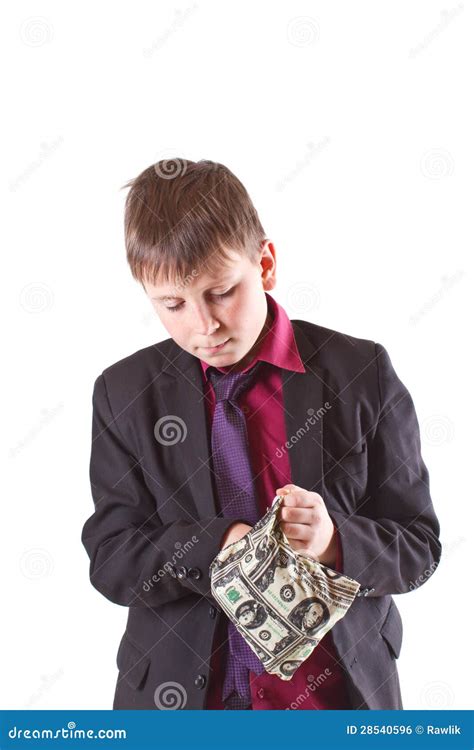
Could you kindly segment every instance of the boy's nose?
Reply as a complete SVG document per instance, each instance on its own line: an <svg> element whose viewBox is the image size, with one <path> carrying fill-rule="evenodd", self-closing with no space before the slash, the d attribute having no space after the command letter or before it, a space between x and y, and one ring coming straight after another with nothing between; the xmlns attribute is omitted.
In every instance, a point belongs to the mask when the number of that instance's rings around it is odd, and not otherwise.
<svg viewBox="0 0 474 750"><path fill-rule="evenodd" d="M210 312L196 310L195 316L196 314L198 334L204 336L211 336L218 328L220 324L213 318Z"/></svg>

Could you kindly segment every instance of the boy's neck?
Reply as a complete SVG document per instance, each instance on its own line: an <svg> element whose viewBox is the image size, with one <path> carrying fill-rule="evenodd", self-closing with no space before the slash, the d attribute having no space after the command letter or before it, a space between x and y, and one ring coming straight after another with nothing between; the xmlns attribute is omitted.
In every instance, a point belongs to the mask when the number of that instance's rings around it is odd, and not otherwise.
<svg viewBox="0 0 474 750"><path fill-rule="evenodd" d="M238 362L229 366L221 368L224 372L230 371L235 372L239 372L246 368L255 357L266 335L271 328L274 320L272 313L269 306L266 319L261 331L255 343L246 355Z"/></svg>

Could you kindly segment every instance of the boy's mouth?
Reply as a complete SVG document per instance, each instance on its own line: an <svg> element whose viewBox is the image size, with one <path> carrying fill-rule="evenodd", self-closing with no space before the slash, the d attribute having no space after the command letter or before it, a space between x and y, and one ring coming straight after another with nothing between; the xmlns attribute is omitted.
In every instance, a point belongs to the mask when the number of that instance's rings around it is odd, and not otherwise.
<svg viewBox="0 0 474 750"><path fill-rule="evenodd" d="M219 345L212 347L202 347L207 353L212 354L212 353L220 351L227 344L230 339L227 339Z"/></svg>

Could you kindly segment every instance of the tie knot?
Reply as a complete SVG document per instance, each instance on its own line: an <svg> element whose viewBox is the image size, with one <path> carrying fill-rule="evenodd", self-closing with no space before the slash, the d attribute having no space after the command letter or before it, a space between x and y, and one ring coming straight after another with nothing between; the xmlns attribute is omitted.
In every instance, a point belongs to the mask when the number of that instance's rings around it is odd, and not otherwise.
<svg viewBox="0 0 474 750"><path fill-rule="evenodd" d="M208 374L214 389L216 401L229 400L236 401L239 397L254 381L259 362L246 372L237 372L221 373L214 367L209 367Z"/></svg>

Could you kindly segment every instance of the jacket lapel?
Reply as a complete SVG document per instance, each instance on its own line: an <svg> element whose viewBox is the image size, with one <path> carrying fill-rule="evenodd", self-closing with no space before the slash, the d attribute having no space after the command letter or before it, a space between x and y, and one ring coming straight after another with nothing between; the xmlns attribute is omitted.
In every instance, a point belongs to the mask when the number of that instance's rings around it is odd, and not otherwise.
<svg viewBox="0 0 474 750"><path fill-rule="evenodd" d="M206 406L204 396L200 361L173 342L168 353L169 360L162 372L169 376L160 389L165 405L165 413L179 417L184 423L186 430L186 438L172 448L180 450L179 459L183 469L184 480L190 489L198 517L212 517L216 515L218 506L215 499L211 474L212 467L210 441L208 435Z"/></svg>
<svg viewBox="0 0 474 750"><path fill-rule="evenodd" d="M305 374L282 369L283 400L284 404L288 451L291 469L292 483L302 488L322 494L323 488L323 452L324 372L316 365L317 351L299 327L291 320L299 353L306 369Z"/></svg>

